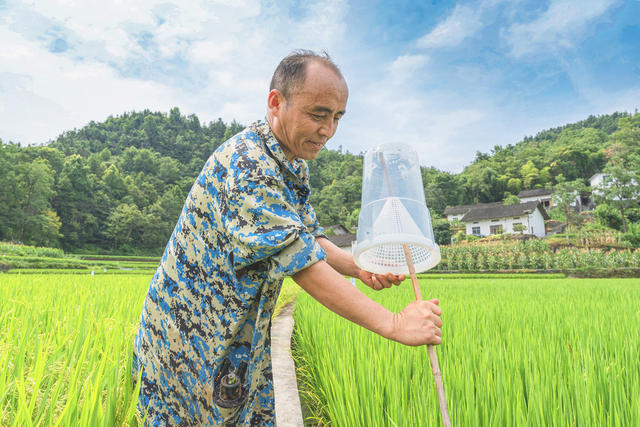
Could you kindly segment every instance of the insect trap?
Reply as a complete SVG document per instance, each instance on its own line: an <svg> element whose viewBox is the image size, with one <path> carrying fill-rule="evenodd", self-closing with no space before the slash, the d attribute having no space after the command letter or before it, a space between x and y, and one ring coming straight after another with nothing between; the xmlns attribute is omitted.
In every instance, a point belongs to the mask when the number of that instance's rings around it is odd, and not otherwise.
<svg viewBox="0 0 640 427"><path fill-rule="evenodd" d="M354 262L364 270L378 274L392 273L410 275L416 300L422 300L420 289L416 274L435 267L441 260L440 250L434 239L431 220L424 196L424 192L417 153L409 146L402 144L384 144L368 151L365 156L364 161L361 210L358 222L357 240L353 248ZM427 345L432 371L434 376L442 419L445 427L451 427L441 373L434 345Z"/></svg>
<svg viewBox="0 0 640 427"><path fill-rule="evenodd" d="M441 258L439 248L434 239L431 220L425 199L417 153L409 146L402 144L385 144L370 150L365 155L364 162L361 210L358 221L357 241L354 245L353 250L355 261L358 266L373 273L382 274L389 272L396 274L410 274L405 248L409 251L410 259L417 273L431 269L439 263Z"/></svg>

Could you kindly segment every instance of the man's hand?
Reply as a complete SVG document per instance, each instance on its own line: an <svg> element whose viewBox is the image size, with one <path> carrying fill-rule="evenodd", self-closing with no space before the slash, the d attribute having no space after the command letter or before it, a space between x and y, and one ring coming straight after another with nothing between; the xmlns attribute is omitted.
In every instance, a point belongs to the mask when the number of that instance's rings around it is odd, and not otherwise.
<svg viewBox="0 0 640 427"><path fill-rule="evenodd" d="M326 261L319 261L294 274L292 279L314 298L326 307L337 314L386 338L408 345L440 344L442 320L439 318L442 312L438 305L438 300L422 301L415 301L409 304L402 312L395 314L368 297L355 287L349 285L344 276L336 271Z"/></svg>
<svg viewBox="0 0 640 427"><path fill-rule="evenodd" d="M358 273L358 278L368 286L375 290L380 290L384 288L390 288L393 284L398 285L405 280L405 275L395 275L391 273L386 273L385 275L375 274L360 269Z"/></svg>
<svg viewBox="0 0 640 427"><path fill-rule="evenodd" d="M394 314L393 325L389 338L406 345L416 346L428 344L437 345L442 342L441 335L442 321L440 317L442 310L438 307L439 301L436 299L426 301L413 301L400 313Z"/></svg>

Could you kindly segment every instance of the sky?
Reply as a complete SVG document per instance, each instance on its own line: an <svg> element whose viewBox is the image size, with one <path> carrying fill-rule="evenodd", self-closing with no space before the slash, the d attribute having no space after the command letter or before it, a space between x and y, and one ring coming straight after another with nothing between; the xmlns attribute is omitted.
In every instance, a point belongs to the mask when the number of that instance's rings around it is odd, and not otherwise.
<svg viewBox="0 0 640 427"><path fill-rule="evenodd" d="M226 123L235 120L246 125L265 117L268 88L273 70L284 56L296 49L326 50L340 67L350 88L347 111L328 147L358 153L382 143L405 143L415 148L421 164L456 173L472 162L477 152L489 152L497 145L513 144L540 131L615 111L635 112L640 106L640 0L463 1L213 0L164 1L146 0L40 0L24 1L0 0L0 138L4 143L42 144L55 139L61 133L134 110L168 111L177 106L184 115L196 114L204 124L222 118Z"/></svg>

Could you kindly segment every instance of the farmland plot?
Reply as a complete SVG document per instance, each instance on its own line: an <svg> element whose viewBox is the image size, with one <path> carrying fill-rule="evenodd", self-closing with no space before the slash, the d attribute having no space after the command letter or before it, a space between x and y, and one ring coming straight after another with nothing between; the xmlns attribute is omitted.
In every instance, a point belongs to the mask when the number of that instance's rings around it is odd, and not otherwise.
<svg viewBox="0 0 640 427"><path fill-rule="evenodd" d="M444 312L443 344L437 347L452 425L541 426L640 425L640 285L637 279L560 279L542 277L537 279L421 279L422 294L425 298L438 297ZM426 347L408 347L386 340L331 313L305 294L300 294L295 312L296 330L294 342L299 378L303 384L303 395L317 423L339 426L441 426L435 387ZM414 298L407 280L401 287L377 292L361 288L386 307L397 312Z"/></svg>
<svg viewBox="0 0 640 427"><path fill-rule="evenodd" d="M137 403L137 390L133 389L130 370L132 345L144 297L151 275L108 275L100 276L53 274L8 275L0 275L0 425L136 425L135 410Z"/></svg>
<svg viewBox="0 0 640 427"><path fill-rule="evenodd" d="M134 389L131 378L131 356L142 305L152 274L110 274L99 272L93 277L86 271L76 271L72 274L55 272L47 274L0 274L0 426L57 425L65 426L138 425L135 410L138 400L138 390ZM291 280L286 279L275 310L294 298L299 288Z"/></svg>

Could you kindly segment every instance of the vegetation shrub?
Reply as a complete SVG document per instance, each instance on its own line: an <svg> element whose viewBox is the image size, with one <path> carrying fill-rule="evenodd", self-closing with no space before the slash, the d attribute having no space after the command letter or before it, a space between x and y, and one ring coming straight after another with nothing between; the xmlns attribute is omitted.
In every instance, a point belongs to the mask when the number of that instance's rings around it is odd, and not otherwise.
<svg viewBox="0 0 640 427"><path fill-rule="evenodd" d="M612 228L616 230L622 230L622 219L619 210L614 207L607 204L599 204L595 209L594 214L599 223L607 227Z"/></svg>
<svg viewBox="0 0 640 427"><path fill-rule="evenodd" d="M625 214L629 222L636 223L640 223L640 208L631 208L625 210Z"/></svg>
<svg viewBox="0 0 640 427"><path fill-rule="evenodd" d="M599 248L557 247L544 240L531 239L523 242L515 241L471 242L441 247L442 262L433 269L437 271L491 271L514 270L568 270L586 268L640 268L640 249ZM640 235L637 231L639 227L634 227L635 236Z"/></svg>
<svg viewBox="0 0 640 427"><path fill-rule="evenodd" d="M66 256L62 249L46 247L39 247L27 245L17 244L6 242L0 242L0 254L3 256L7 255L22 256L30 256L54 258L62 258Z"/></svg>
<svg viewBox="0 0 640 427"><path fill-rule="evenodd" d="M640 248L640 224L628 223L628 233L623 234L622 237L623 241L627 242L635 248Z"/></svg>
<svg viewBox="0 0 640 427"><path fill-rule="evenodd" d="M452 232L448 220L444 219L435 222L433 228L434 236L435 240L438 245L447 245L451 244Z"/></svg>

